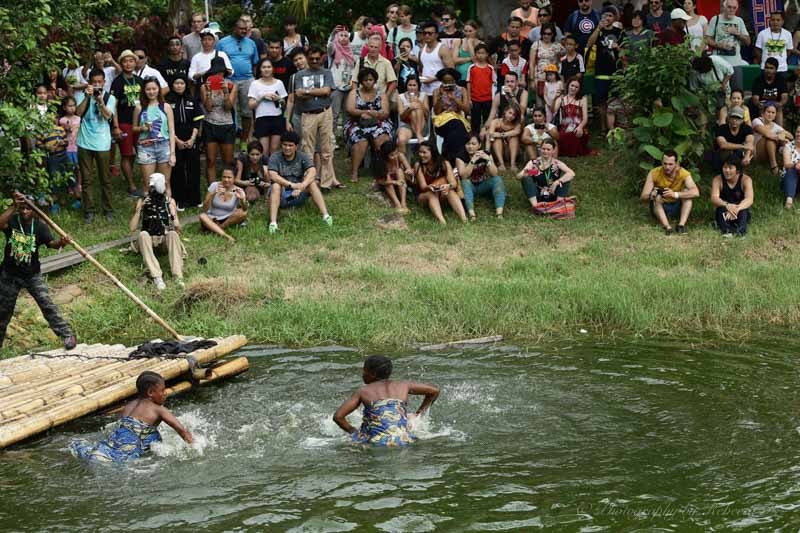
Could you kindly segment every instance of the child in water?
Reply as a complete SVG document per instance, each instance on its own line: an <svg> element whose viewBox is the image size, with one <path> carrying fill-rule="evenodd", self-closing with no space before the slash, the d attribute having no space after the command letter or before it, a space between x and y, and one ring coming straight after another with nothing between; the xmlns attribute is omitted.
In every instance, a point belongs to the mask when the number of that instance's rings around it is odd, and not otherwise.
<svg viewBox="0 0 800 533"><path fill-rule="evenodd" d="M338 408L333 418L337 425L350 434L354 442L386 446L406 446L415 441L416 437L409 432L408 425L407 402L409 394L424 395L424 400L413 416L420 416L439 396L439 389L433 385L402 381L391 381L392 363L389 358L382 356L370 356L365 361L362 373L363 380L366 385L358 390ZM363 404L364 408L361 429L357 431L345 418Z"/></svg>
<svg viewBox="0 0 800 533"><path fill-rule="evenodd" d="M136 383L138 398L126 405L122 412L120 420L108 438L94 445L84 440L73 441L70 445L73 454L82 459L100 463L123 462L138 458L148 452L152 443L162 441L157 427L163 420L170 426L190 445L193 441L192 435L163 404L165 400L165 382L159 374L149 371L144 371L138 377Z"/></svg>

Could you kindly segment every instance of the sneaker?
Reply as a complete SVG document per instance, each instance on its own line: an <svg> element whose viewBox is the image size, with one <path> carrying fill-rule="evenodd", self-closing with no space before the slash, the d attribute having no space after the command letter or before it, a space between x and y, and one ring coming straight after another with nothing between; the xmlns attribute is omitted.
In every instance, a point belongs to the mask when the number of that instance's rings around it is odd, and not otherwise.
<svg viewBox="0 0 800 533"><path fill-rule="evenodd" d="M685 226L681 225L677 225L675 229L676 233L679 234L686 234L687 232Z"/></svg>
<svg viewBox="0 0 800 533"><path fill-rule="evenodd" d="M273 234L277 233L278 229L278 224L273 222L269 224L268 229L269 233L272 234Z"/></svg>
<svg viewBox="0 0 800 533"><path fill-rule="evenodd" d="M671 227L665 227L664 230L665 235L669 236L673 234L673 228Z"/></svg>
<svg viewBox="0 0 800 533"><path fill-rule="evenodd" d="M112 212L107 212L105 215L105 219L106 219L108 223L113 222L114 218L114 216Z"/></svg>
<svg viewBox="0 0 800 533"><path fill-rule="evenodd" d="M161 277L157 277L153 280L157 290L162 291L166 289L166 285Z"/></svg>
<svg viewBox="0 0 800 533"><path fill-rule="evenodd" d="M177 211L179 212L183 212L185 211L185 207L179 206L177 206Z"/></svg>
<svg viewBox="0 0 800 533"><path fill-rule="evenodd" d="M63 345L65 350L71 350L75 348L77 344L77 340L75 335L70 335L72 336L65 337L63 340Z"/></svg>
<svg viewBox="0 0 800 533"><path fill-rule="evenodd" d="M239 225L240 228L246 228L248 226L248 222L247 220L243 220Z"/></svg>
<svg viewBox="0 0 800 533"><path fill-rule="evenodd" d="M729 231L727 231L722 234L723 239L724 238L732 238L733 234Z"/></svg>
<svg viewBox="0 0 800 533"><path fill-rule="evenodd" d="M333 220L332 216L328 214L329 215L325 215L322 220L328 226L332 226L333 224Z"/></svg>
<svg viewBox="0 0 800 533"><path fill-rule="evenodd" d="M94 213L89 212L84 215L84 223L87 224L92 224L94 220Z"/></svg>

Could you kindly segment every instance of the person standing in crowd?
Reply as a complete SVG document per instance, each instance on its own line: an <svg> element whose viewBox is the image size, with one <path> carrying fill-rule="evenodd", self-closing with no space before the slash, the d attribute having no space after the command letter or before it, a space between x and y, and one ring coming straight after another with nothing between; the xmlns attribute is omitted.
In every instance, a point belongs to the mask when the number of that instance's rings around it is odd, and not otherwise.
<svg viewBox="0 0 800 533"><path fill-rule="evenodd" d="M696 8L696 0L683 0L683 9L690 18L686 23L686 29L690 39L692 49L697 52L704 52L706 47L704 40L708 24L708 21L706 17L697 13Z"/></svg>
<svg viewBox="0 0 800 533"><path fill-rule="evenodd" d="M452 53L456 41L463 38L463 32L457 28L458 21L455 10L451 8L446 8L443 13L442 20L442 29L439 33L439 41Z"/></svg>
<svg viewBox="0 0 800 533"><path fill-rule="evenodd" d="M440 43L438 39L438 31L436 23L432 21L420 23L419 26L422 30L424 45L420 51L419 59L422 66L422 72L420 78L422 82L422 92L431 97L434 92L441 84L436 74L444 68L453 68L454 64L452 56L449 50Z"/></svg>
<svg viewBox="0 0 800 533"><path fill-rule="evenodd" d="M307 37L302 35L297 32L298 21L293 15L289 15L284 18L283 24L285 35L283 38L283 54L288 55L296 48L301 48L307 52L309 47L309 41Z"/></svg>
<svg viewBox="0 0 800 533"><path fill-rule="evenodd" d="M189 71L189 78L195 82L198 86L202 84L211 66L212 60L217 57L221 59L225 67L224 74L228 76L233 73L233 67L227 54L222 51L215 50L218 35L217 31L211 28L204 28L201 33L201 42L202 48L200 52L194 55L191 61Z"/></svg>
<svg viewBox="0 0 800 533"><path fill-rule="evenodd" d="M793 45L792 33L783 28L784 20L784 13L781 11L773 11L770 16L769 21L769 26L759 32L755 44L755 63L759 64L762 70L764 70L767 59L772 58L776 59L778 63L777 73L780 76L787 72L789 55L800 55Z"/></svg>
<svg viewBox="0 0 800 533"><path fill-rule="evenodd" d="M181 39L176 36L174 36L169 39L167 50L168 54L158 67L158 69L167 83L169 88L172 88L174 79L179 76L187 77L190 65L189 60L185 59L183 55L183 51Z"/></svg>
<svg viewBox="0 0 800 533"><path fill-rule="evenodd" d="M333 226L333 218L328 212L322 192L316 182L316 171L311 157L307 154L298 150L299 138L295 132L287 131L281 136L281 150L272 154L268 162L269 177L272 182L272 186L270 194L270 223L268 228L269 234L275 234L278 230L278 214L280 209L298 207L311 198L322 215L322 222L328 226Z"/></svg>
<svg viewBox="0 0 800 533"><path fill-rule="evenodd" d="M112 183L110 175L109 162L112 136L110 122L116 114L117 102L115 95L104 92L105 78L104 70L94 69L89 74L89 83L82 98L78 102L76 113L81 119L76 142L78 150L78 161L82 182L82 197L81 202L84 212L84 220L88 225L94 221L94 192L92 188L95 175L100 184L101 192L101 206L107 218L113 218L112 193Z"/></svg>
<svg viewBox="0 0 800 533"><path fill-rule="evenodd" d="M385 10L385 21L381 26L387 42L394 53L396 42L391 40L391 32L398 26L399 14L399 4L393 3L387 6Z"/></svg>
<svg viewBox="0 0 800 533"><path fill-rule="evenodd" d="M116 112L113 113L113 134L117 141L121 157L121 164L122 172L127 180L129 195L141 198L142 194L137 188L133 178L133 162L136 154L135 149L135 140L133 132L133 113L139 102L143 80L134 73L137 60L136 54L130 50L124 50L119 57L119 62L122 67L122 72L113 82L111 86L111 92L114 96L117 103Z"/></svg>
<svg viewBox="0 0 800 533"><path fill-rule="evenodd" d="M268 155L280 149L280 137L285 130L285 120L281 105L288 95L283 83L273 76L273 65L269 59L262 59L256 69L260 77L250 85L248 95L248 107L253 111L255 118L254 136L261 144L263 153Z"/></svg>
<svg viewBox="0 0 800 533"><path fill-rule="evenodd" d="M746 235L750 214L749 210L753 203L754 195L753 183L751 177L743 173L741 160L734 156L725 161L722 168L722 174L713 177L710 192L710 202L716 209L715 217L717 226L724 237L731 237L735 231L736 236L742 237Z"/></svg>
<svg viewBox="0 0 800 533"><path fill-rule="evenodd" d="M688 170L681 167L677 153L673 150L666 150L663 154L661 165L651 170L648 174L640 196L642 201L649 203L651 214L663 228L666 235L670 235L674 232L670 223L670 218L678 217L678 223L675 232L679 234L686 234L686 225L693 206L693 199L699 197L699 191Z"/></svg>
<svg viewBox="0 0 800 533"><path fill-rule="evenodd" d="M568 18L564 27L564 35L567 36L571 35L575 38L578 45L579 53L584 54L589 37L593 34L599 23L599 16L597 12L592 9L592 0L579 0L579 9L573 11Z"/></svg>
<svg viewBox="0 0 800 533"><path fill-rule="evenodd" d="M608 7L603 10L599 25L587 41L587 49L597 45L597 52L595 68L595 97L598 107L603 135L608 129L608 124L606 118L606 109L612 82L612 78L618 67L620 44L622 37L622 30L613 26L615 12Z"/></svg>
<svg viewBox="0 0 800 533"><path fill-rule="evenodd" d="M519 17L523 22L528 21L535 27L539 25L538 16L539 9L532 6L532 0L519 0L519 8L512 10L509 17Z"/></svg>
<svg viewBox="0 0 800 533"><path fill-rule="evenodd" d="M527 80L529 67L528 60L522 57L521 56L521 44L515 41L511 41L508 45L508 54L503 60L500 67L499 76L501 80L508 72L516 72L520 80Z"/></svg>
<svg viewBox="0 0 800 533"><path fill-rule="evenodd" d="M347 117L343 112L344 106L352 86L353 75L356 65L356 59L353 54L350 45L348 28L339 26L328 49L328 55L331 72L333 76L335 89L332 94L333 129L335 135L338 129L339 120L341 116L343 124Z"/></svg>
<svg viewBox="0 0 800 533"><path fill-rule="evenodd" d="M531 43L521 32L522 26L522 20L517 17L511 17L508 22L506 31L492 41L489 47L490 55L495 58L494 64L499 70L499 67L508 55L508 47L511 42L518 42L521 48L521 53L524 57L528 57L530 53Z"/></svg>
<svg viewBox="0 0 800 533"><path fill-rule="evenodd" d="M247 22L240 17L235 24L233 33L221 39L216 46L216 50L225 53L230 59L233 69L233 73L228 79L236 85L238 98L236 102L235 112L238 119L239 137L240 145L245 148L251 132L252 120L252 113L248 105L248 98L249 88L253 80L253 67L261 61L255 42L246 36L247 30Z"/></svg>
<svg viewBox="0 0 800 533"><path fill-rule="evenodd" d="M377 88L383 93L387 95L390 99L394 97L397 83L397 77L391 62L386 57L382 56L380 52L383 46L383 42L381 36L374 34L369 37L367 44L367 54L363 57L355 62L355 67L352 73L352 84L353 88L357 88L357 79L361 68L370 68L376 71L378 75Z"/></svg>
<svg viewBox="0 0 800 533"><path fill-rule="evenodd" d="M554 42L555 32L553 25L548 23L542 27L541 35L541 39L532 45L530 50L529 71L530 82L529 87L536 92L536 96L537 106L544 106L544 91L546 78L545 73L545 68L550 64L558 66L560 59L564 52L564 49L560 43Z"/></svg>
<svg viewBox="0 0 800 533"><path fill-rule="evenodd" d="M495 86L497 82L497 70L488 63L489 48L482 42L475 46L475 61L469 69L466 78L471 104L470 117L470 124L472 132L479 132L483 124L487 125L494 117L490 116Z"/></svg>
<svg viewBox="0 0 800 533"><path fill-rule="evenodd" d="M273 66L273 75L277 80L281 81L286 88L290 87L290 78L296 71L292 59L283 54L282 42L280 38L276 36L268 36L267 43L268 57Z"/></svg>
<svg viewBox="0 0 800 533"><path fill-rule="evenodd" d="M456 42L453 49L453 59L455 67L461 75L462 79L467 79L469 69L472 64L476 46L481 42L477 35L481 25L473 20L469 20L465 22L462 30L464 37Z"/></svg>
<svg viewBox="0 0 800 533"><path fill-rule="evenodd" d="M67 84L69 95L77 99L77 94L82 94L88 83L83 74L83 67L76 61L71 61L62 71L62 75Z"/></svg>
<svg viewBox="0 0 800 533"><path fill-rule="evenodd" d="M372 33L372 29L376 22L371 18L365 16L361 16L355 21L353 29L353 34L350 40L350 44L354 57L360 57L362 49L367 43L367 41Z"/></svg>
<svg viewBox="0 0 800 533"><path fill-rule="evenodd" d="M150 78L154 78L157 80L162 96L166 95L169 91L169 87L166 81L159 71L148 64L149 59L146 50L140 47L138 48L134 48L133 51L136 57L136 68L134 72L140 79L144 80Z"/></svg>
<svg viewBox="0 0 800 533"><path fill-rule="evenodd" d="M107 93L111 91L111 85L115 78L122 72L122 68L120 64L115 62L110 52L104 52L98 49L92 56L93 62L85 67L82 73L88 84L91 70L96 69L103 70L105 77L105 82L104 91Z"/></svg>
<svg viewBox="0 0 800 533"><path fill-rule="evenodd" d="M413 42L407 38L403 38L399 44L398 50L398 54L393 63L393 67L397 78L397 87L398 93L403 93L407 91L406 84L409 78L419 78L421 68L417 57L412 54Z"/></svg>
<svg viewBox="0 0 800 533"><path fill-rule="evenodd" d="M170 182L171 171L176 161L176 144L174 119L171 106L165 105L164 99L159 89L157 80L149 78L143 82L139 103L134 110L133 119L133 132L137 137L137 158L142 178L142 191L148 190L148 177L156 171L165 176L167 196L172 197Z"/></svg>
<svg viewBox="0 0 800 533"><path fill-rule="evenodd" d="M631 16L631 29L625 32L625 36L622 47L627 51L625 58L627 64L631 64L635 63L643 52L654 44L656 37L653 31L644 26L645 15L640 11L634 11Z"/></svg>
<svg viewBox="0 0 800 533"><path fill-rule="evenodd" d="M585 72L585 64L583 56L577 53L577 42L574 37L570 36L563 39L563 45L565 53L561 58L558 64L559 74L562 79L568 79L575 78L582 79Z"/></svg>
<svg viewBox="0 0 800 533"><path fill-rule="evenodd" d="M345 124L345 137L351 147L351 155L352 169L351 180L354 184L359 181L358 171L370 144L376 153L382 144L391 139L393 133L391 123L389 119L389 101L387 96L376 87L377 73L372 69L365 67L358 72L358 87L352 91L348 97L346 107L348 118Z"/></svg>
<svg viewBox="0 0 800 533"><path fill-rule="evenodd" d="M145 178L148 184L146 197L138 200L132 217L129 222L129 231L137 237L132 246L141 255L156 288L160 291L166 289L161 267L155 254L156 250L165 249L168 255L171 272L178 286L183 287L183 263L185 252L180 236L182 230L175 201L166 191L166 177L159 173L154 173Z"/></svg>
<svg viewBox="0 0 800 533"><path fill-rule="evenodd" d="M247 29L246 30L245 36L250 39L255 43L260 59L266 58L268 54L267 47L260 35L255 35L258 30L254 30L254 24L252 16L248 13L243 13L240 18L245 24Z"/></svg>
<svg viewBox="0 0 800 533"><path fill-rule="evenodd" d="M399 52L399 45L404 38L410 39L413 48L413 44L416 37L416 25L412 23L413 12L411 7L405 4L399 6L398 11L399 24L392 29L388 37L388 41L394 48L395 57Z"/></svg>
<svg viewBox="0 0 800 533"><path fill-rule="evenodd" d="M216 166L217 152L221 153L223 164L227 167L233 165L236 135L234 117L234 111L237 99L237 88L235 84L225 79L224 74L228 71L221 57L216 57L211 62L211 67L206 71L204 76L205 80L200 89L201 101L205 110L203 126L204 137L206 148L206 172L209 185L216 181ZM195 59L201 56L198 54Z"/></svg>
<svg viewBox="0 0 800 533"><path fill-rule="evenodd" d="M706 43L713 48L713 54L721 56L734 67L733 88L743 89L743 72L742 67L747 64L741 57L741 45L747 46L751 45L751 39L745 25L744 21L735 14L739 5L737 0L725 0L723 6L723 12L719 15L714 16L709 23L706 33Z"/></svg>
<svg viewBox="0 0 800 533"><path fill-rule="evenodd" d="M590 154L588 146L589 134L587 127L589 118L587 97L583 93L581 80L573 78L566 83L567 93L557 99L554 107L559 119L559 133L560 155L567 157L585 156Z"/></svg>
<svg viewBox="0 0 800 533"><path fill-rule="evenodd" d="M183 37L182 42L184 50L184 57L191 62L194 56L202 51L201 37L202 37L201 33L204 28L206 23L205 16L203 13L193 13L191 20L191 32Z"/></svg>
<svg viewBox="0 0 800 533"><path fill-rule="evenodd" d="M338 184L333 165L333 113L331 107L331 95L335 87L333 76L330 70L322 67L322 50L316 46L312 46L307 53L308 68L295 73L293 85L294 101L301 115L303 146L303 151L308 154L313 154L318 142L320 146L321 161L320 188L330 188Z"/></svg>
<svg viewBox="0 0 800 533"><path fill-rule="evenodd" d="M528 34L527 37L532 44L541 39L541 27L545 24L549 23L554 24L556 35L555 42L562 42L564 38L564 35L561 29L552 22L552 8L548 6L546 7L542 7L539 11L538 18L539 24L531 29Z"/></svg>
<svg viewBox="0 0 800 533"><path fill-rule="evenodd" d="M43 245L53 249L60 249L71 242L69 236L55 240L46 224L34 217L33 211L23 195L16 193L14 197L14 203L0 215L0 229L6 237L3 260L0 266L0 348L4 344L7 329L13 315L19 293L24 287L40 308L52 331L61 338L65 349L70 350L76 347L77 340L69 324L62 316L49 294L47 286L42 275L38 249ZM86 98L93 98L91 93ZM103 73L97 73L99 78Z"/></svg>
<svg viewBox="0 0 800 533"><path fill-rule="evenodd" d="M188 207L199 206L201 202L200 191L200 154L196 144L204 116L202 106L190 93L188 77L182 74L177 74L172 83L172 90L167 96L166 102L172 107L174 122L176 153L176 160L171 177L172 194L179 212Z"/></svg>
<svg viewBox="0 0 800 533"><path fill-rule="evenodd" d="M669 28L671 22L670 13L663 9L663 0L648 0L649 9L645 19L645 26L657 35L665 31Z"/></svg>
<svg viewBox="0 0 800 533"><path fill-rule="evenodd" d="M678 45L683 44L686 40L690 38L686 30L686 23L691 18L683 9L678 8L671 10L670 17L671 23L668 28L657 35L659 45L663 46L668 45Z"/></svg>

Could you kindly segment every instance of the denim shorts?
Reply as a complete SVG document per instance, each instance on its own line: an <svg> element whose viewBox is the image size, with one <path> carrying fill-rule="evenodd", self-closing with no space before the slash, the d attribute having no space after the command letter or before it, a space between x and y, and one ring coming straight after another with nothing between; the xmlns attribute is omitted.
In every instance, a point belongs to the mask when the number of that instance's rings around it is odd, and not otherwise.
<svg viewBox="0 0 800 533"><path fill-rule="evenodd" d="M666 215L668 219L673 219L679 217L681 211L682 201L679 199L674 202L663 202L662 206ZM652 215L655 216L654 211L654 203L652 200L650 203L650 209Z"/></svg>
<svg viewBox="0 0 800 533"><path fill-rule="evenodd" d="M162 140L151 144L144 145L140 144L138 147L136 163L143 165L163 163L168 163L170 158L170 145L168 140Z"/></svg>
<svg viewBox="0 0 800 533"><path fill-rule="evenodd" d="M283 189L279 208L283 209L297 207L303 204L310 198L310 194L306 191L302 191L297 197L292 196L293 190L289 188L285 188Z"/></svg>

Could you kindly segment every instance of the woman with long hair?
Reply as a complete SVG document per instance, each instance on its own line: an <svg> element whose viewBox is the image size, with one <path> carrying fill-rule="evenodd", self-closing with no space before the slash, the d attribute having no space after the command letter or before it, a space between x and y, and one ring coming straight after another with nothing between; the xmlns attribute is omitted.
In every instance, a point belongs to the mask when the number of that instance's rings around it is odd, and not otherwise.
<svg viewBox="0 0 800 533"><path fill-rule="evenodd" d="M380 92L376 86L378 75L374 69L367 67L360 70L358 74L358 88L348 95L346 110L349 116L345 126L345 136L351 146L352 173L351 182L358 182L358 171L370 144L376 152L383 143L390 139L393 133L391 122L389 118L389 107L387 95Z"/></svg>
<svg viewBox="0 0 800 533"><path fill-rule="evenodd" d="M566 94L557 98L554 106L554 111L559 117L559 133L560 155L570 157L587 155L591 152L588 147L589 135L587 128L588 120L588 105L587 98L582 91L582 81L577 78L572 78L567 83Z"/></svg>
<svg viewBox="0 0 800 533"><path fill-rule="evenodd" d="M135 107L133 117L133 133L138 135L136 160L139 165L142 178L142 190L147 191L149 176L155 172L163 174L166 178L166 193L168 197L172 197L171 184L171 172L176 163L176 141L173 109L165 103L158 80L154 78L147 78L143 83L140 91L139 104Z"/></svg>
<svg viewBox="0 0 800 533"><path fill-rule="evenodd" d="M166 99L172 108L175 128L176 160L175 166L172 171L171 181L173 198L179 211L189 207L197 206L201 203L200 190L200 153L196 144L199 135L203 117L202 108L190 92L188 78L185 74L177 74L173 80L171 90Z"/></svg>
<svg viewBox="0 0 800 533"><path fill-rule="evenodd" d="M467 217L459 193L459 184L454 175L452 166L438 151L435 144L429 141L425 141L419 145L418 155L419 159L415 166L414 187L418 202L422 205L427 206L440 224L446 224L442 210L442 203L446 202L459 217L462 222L467 222Z"/></svg>
<svg viewBox="0 0 800 533"><path fill-rule="evenodd" d="M206 147L206 172L209 185L216 180L216 172L217 154L220 153L224 165L229 166L233 164L234 158L234 146L236 133L233 115L235 104L237 100L237 86L223 78L225 65L218 61L216 65L212 65L210 73L200 88L201 99L205 112L203 128Z"/></svg>
<svg viewBox="0 0 800 533"><path fill-rule="evenodd" d="M275 78L273 74L273 65L270 59L265 58L259 62L256 70L260 77L251 83L248 93L248 107L254 112L255 124L253 134L261 144L264 152L268 155L279 150L280 146L280 135L285 131L286 123L283 114L282 103L288 95L282 81Z"/></svg>

